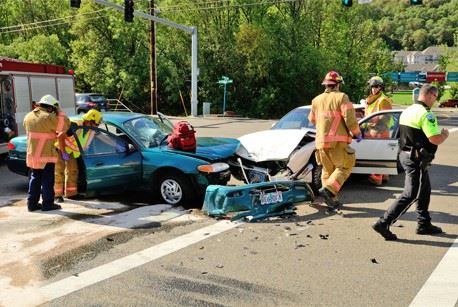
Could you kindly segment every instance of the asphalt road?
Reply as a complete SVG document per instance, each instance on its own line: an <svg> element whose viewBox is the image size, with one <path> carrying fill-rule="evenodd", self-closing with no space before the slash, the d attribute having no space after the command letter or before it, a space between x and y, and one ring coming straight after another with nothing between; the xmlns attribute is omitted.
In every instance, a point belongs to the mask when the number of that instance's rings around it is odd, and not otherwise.
<svg viewBox="0 0 458 307"><path fill-rule="evenodd" d="M412 207L392 229L401 238L396 242L386 242L369 227L375 221L402 191L403 175L392 177L387 185L379 187L371 186L362 176L354 176L346 184L342 192L344 205L343 215L327 215L320 204L299 204L296 216L257 223L243 223L213 234L213 227L227 224L203 216L197 211L190 213L194 220L120 233L105 237L90 246L81 247L63 258L55 255L42 260L41 266L42 274L34 289L55 295L51 301L37 299L31 303L53 306L237 306L408 306L432 275L442 281L438 290L451 290L444 294L426 287L426 294L419 298L427 302L424 306L455 306L458 290L456 257L458 229L456 198L458 194L458 132L453 132L447 142L441 145L430 174L433 190L430 207L433 221L445 230L445 234L434 236L420 236L415 234L415 214ZM235 137L249 131L261 130L271 125L271 121L248 121L237 119L209 118L189 118L199 135L225 135ZM2 181L0 193L13 196L25 192L26 180L6 175L3 165L0 169ZM441 112L441 124L450 128L458 128L457 112ZM452 250L455 261L444 269L450 275L437 275L435 268L442 265ZM8 291L8 296L15 298L24 297L22 303L27 304L26 293ZM203 233L192 238L186 236L203 228ZM64 268L53 273L50 269L59 265ZM66 295L65 289L76 290ZM5 191L3 181L8 185Z"/></svg>

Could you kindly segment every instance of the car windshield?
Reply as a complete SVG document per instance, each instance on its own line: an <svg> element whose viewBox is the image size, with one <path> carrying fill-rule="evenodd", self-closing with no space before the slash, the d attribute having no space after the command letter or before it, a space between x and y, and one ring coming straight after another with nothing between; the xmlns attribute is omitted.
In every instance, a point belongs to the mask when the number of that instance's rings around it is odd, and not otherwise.
<svg viewBox="0 0 458 307"><path fill-rule="evenodd" d="M279 120L271 129L315 129L315 125L308 121L308 116L310 112L310 108L296 108L288 113Z"/></svg>
<svg viewBox="0 0 458 307"><path fill-rule="evenodd" d="M154 147L159 146L172 131L172 124L166 119L161 117L146 116L142 117L138 117L131 120L125 122L123 125L130 135L134 138L137 143L141 144L145 147Z"/></svg>

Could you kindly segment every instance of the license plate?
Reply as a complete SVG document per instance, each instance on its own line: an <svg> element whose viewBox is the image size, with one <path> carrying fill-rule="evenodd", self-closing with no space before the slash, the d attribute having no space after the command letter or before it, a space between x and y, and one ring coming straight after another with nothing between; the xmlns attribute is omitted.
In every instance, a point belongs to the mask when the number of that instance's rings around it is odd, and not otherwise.
<svg viewBox="0 0 458 307"><path fill-rule="evenodd" d="M274 203L281 202L283 201L282 192L280 191L275 191L277 192L265 193L261 193L260 196L261 205L265 205Z"/></svg>

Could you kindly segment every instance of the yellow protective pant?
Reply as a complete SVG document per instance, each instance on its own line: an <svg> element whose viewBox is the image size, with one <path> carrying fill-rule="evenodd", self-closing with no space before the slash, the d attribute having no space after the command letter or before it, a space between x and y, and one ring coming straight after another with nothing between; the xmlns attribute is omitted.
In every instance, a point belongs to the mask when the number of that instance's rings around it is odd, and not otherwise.
<svg viewBox="0 0 458 307"><path fill-rule="evenodd" d="M339 192L344 183L350 175L356 160L355 157L355 151L346 143L338 142L334 148L318 149L315 154L317 163L322 166L322 172L321 176L322 186L330 191L335 195Z"/></svg>
<svg viewBox="0 0 458 307"><path fill-rule="evenodd" d="M72 157L67 161L63 160L59 153L57 162L55 165L55 182L54 187L55 197L63 197L61 196L69 197L74 196L78 194L77 188L78 178L78 168L77 159Z"/></svg>

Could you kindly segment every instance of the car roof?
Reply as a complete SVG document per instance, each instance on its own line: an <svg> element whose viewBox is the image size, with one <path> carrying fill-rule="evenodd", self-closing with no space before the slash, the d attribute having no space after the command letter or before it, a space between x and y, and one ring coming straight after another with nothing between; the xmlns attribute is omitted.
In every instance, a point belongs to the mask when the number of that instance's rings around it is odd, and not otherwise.
<svg viewBox="0 0 458 307"><path fill-rule="evenodd" d="M151 115L149 115L132 112L102 112L104 122L111 122L115 123L120 124L126 121L127 120L133 119L139 117L147 117ZM82 114L70 117L73 119L81 119Z"/></svg>
<svg viewBox="0 0 458 307"><path fill-rule="evenodd" d="M77 93L74 95L78 95L76 96L81 95L88 95L88 96L92 95L96 95L105 96L103 94L97 93Z"/></svg>

